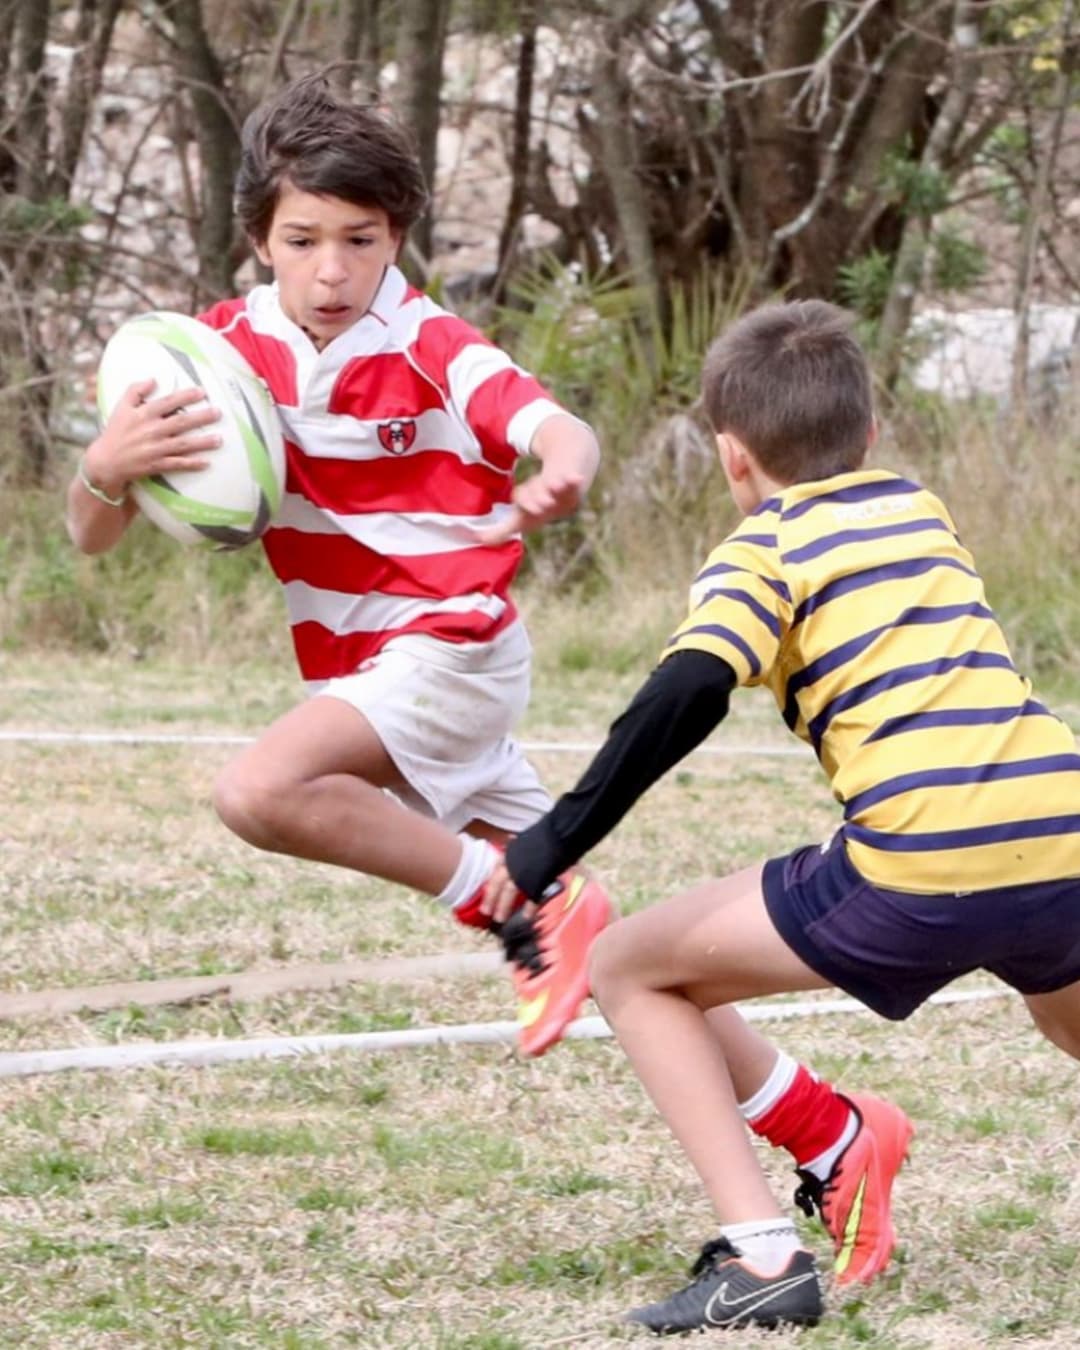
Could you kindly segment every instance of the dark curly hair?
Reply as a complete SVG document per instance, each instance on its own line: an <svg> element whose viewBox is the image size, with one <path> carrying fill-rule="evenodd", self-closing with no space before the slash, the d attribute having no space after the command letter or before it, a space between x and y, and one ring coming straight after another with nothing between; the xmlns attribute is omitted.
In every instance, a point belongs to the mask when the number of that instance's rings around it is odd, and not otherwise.
<svg viewBox="0 0 1080 1350"><path fill-rule="evenodd" d="M248 116L242 131L241 158L235 193L237 216L250 238L258 245L266 242L283 183L288 182L302 192L338 198L354 204L383 208L394 230L403 235L427 209L428 197L414 142L405 128L375 108L348 102L335 91L324 70L292 82Z"/></svg>

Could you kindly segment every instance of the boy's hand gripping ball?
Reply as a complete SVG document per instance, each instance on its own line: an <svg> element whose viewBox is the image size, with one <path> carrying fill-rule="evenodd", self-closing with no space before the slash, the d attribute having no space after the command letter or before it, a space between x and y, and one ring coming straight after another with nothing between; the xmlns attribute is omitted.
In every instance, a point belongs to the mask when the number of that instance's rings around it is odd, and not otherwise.
<svg viewBox="0 0 1080 1350"><path fill-rule="evenodd" d="M130 490L141 510L160 528L181 542L223 551L239 548L262 535L280 506L285 480L285 449L278 416L266 386L239 352L216 330L179 312L154 311L129 320L112 335L104 350L97 378L98 408L106 421L126 390L137 381L155 380L154 398L192 387L203 388L207 402L222 414L214 429L223 444L211 452L205 468L150 476L134 481Z"/></svg>

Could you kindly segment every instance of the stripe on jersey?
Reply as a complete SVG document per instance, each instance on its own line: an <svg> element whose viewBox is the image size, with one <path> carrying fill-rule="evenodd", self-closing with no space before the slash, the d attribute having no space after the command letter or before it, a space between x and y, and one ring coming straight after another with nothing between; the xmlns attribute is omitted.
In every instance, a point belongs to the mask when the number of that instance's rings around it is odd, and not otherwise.
<svg viewBox="0 0 1080 1350"><path fill-rule="evenodd" d="M793 725L798 710L794 707L797 694L826 675L855 660L865 651L885 635L909 626L939 624L950 624L961 617L975 617L992 623L995 617L986 606L976 602L943 606L912 607L891 620L832 649L790 676L787 682L784 716L789 725Z"/></svg>
<svg viewBox="0 0 1080 1350"><path fill-rule="evenodd" d="M444 403L436 387L410 364L404 353L391 351L353 358L347 361L335 381L326 409L327 414L345 416L361 420L414 419L428 410L443 409Z"/></svg>
<svg viewBox="0 0 1080 1350"><path fill-rule="evenodd" d="M944 557L925 557L905 560L859 570L825 585L814 594L807 597L795 610L792 623L793 627L804 620L807 616L834 600L885 581L906 579L922 575L942 567L953 568L977 580L977 572L955 559Z"/></svg>
<svg viewBox="0 0 1080 1350"><path fill-rule="evenodd" d="M314 622L339 635L362 631L372 633L405 628L424 618L451 619L466 613L484 616L490 624L500 618L508 603L501 597L483 593L453 596L442 599L389 595L373 592L358 594L313 587L302 581L292 581L284 586L288 609L295 623Z"/></svg>
<svg viewBox="0 0 1080 1350"><path fill-rule="evenodd" d="M1021 717L1036 716L1055 717L1048 709L1035 699L1029 699L1019 707L1011 705L982 708L949 708L902 715L886 719L863 743L867 745L897 735L931 729L938 729L950 726L999 725Z"/></svg>
<svg viewBox="0 0 1080 1350"><path fill-rule="evenodd" d="M839 504L850 505L891 498L895 496L908 495L922 491L918 485L900 477L889 483L875 482L862 483L825 492L781 509L784 521L792 521L807 513L820 507Z"/></svg>
<svg viewBox="0 0 1080 1350"><path fill-rule="evenodd" d="M817 539L803 547L785 551L780 559L784 565L795 565L815 560L832 551L850 545L862 545L877 540L931 531L944 531L952 535L951 527L939 518L928 517L914 521L890 524L860 529L843 530Z"/></svg>
<svg viewBox="0 0 1080 1350"><path fill-rule="evenodd" d="M289 491L301 493L314 507L340 515L362 514L376 512L449 514L446 506L452 505L454 515L479 516L489 511L493 502L509 502L514 482L508 474L483 464L465 464L452 452L428 450L392 458L382 457L375 464L335 459L294 458L290 465Z"/></svg>
<svg viewBox="0 0 1080 1350"><path fill-rule="evenodd" d="M282 583L302 581L313 587L359 593L370 590L397 595L442 597L473 592L504 593L519 565L524 547L517 540L496 547L484 546L443 553L393 557L374 552L344 534L324 536L317 551L310 548L310 538L295 530L276 528L264 535L264 547L274 572Z"/></svg>
<svg viewBox="0 0 1080 1350"><path fill-rule="evenodd" d="M943 657L895 669L886 674L848 688L827 703L821 712L807 722L808 731L815 749L820 749L820 743L832 720L839 714L890 691L921 681L960 670L997 669L1013 671L1014 667L1008 655L992 652L969 651L956 656Z"/></svg>
<svg viewBox="0 0 1080 1350"><path fill-rule="evenodd" d="M508 457L507 440L511 427L519 437L525 429L526 418L516 421L518 415L537 405L549 413L559 411L537 380L523 374L516 367L493 373L473 391L467 405L467 413L470 425L478 437L487 459L494 464L508 466L514 461ZM530 430L527 441L512 443L512 449L520 454L528 451L532 434ZM542 418L530 418L533 430Z"/></svg>
<svg viewBox="0 0 1080 1350"><path fill-rule="evenodd" d="M955 786L1002 781L1061 771L1080 772L1080 755L1066 753L1021 760L937 769L925 769L900 775L857 794L845 802L845 816L852 817L889 798L926 787Z"/></svg>
<svg viewBox="0 0 1080 1350"><path fill-rule="evenodd" d="M431 513L410 513L384 512L341 514L318 508L300 495L286 493L272 528L292 528L308 535L347 535L374 552L401 557L449 552L478 547L478 531L500 521L510 508L501 503L484 516L454 516Z"/></svg>
<svg viewBox="0 0 1080 1350"><path fill-rule="evenodd" d="M747 568L728 563L718 563L706 567L698 573L692 586L696 601L697 593L705 582L715 577L737 575L754 578L756 582L764 583L776 596L787 604L790 604L791 598L787 583L780 579L762 576L752 572Z"/></svg>
<svg viewBox="0 0 1080 1350"><path fill-rule="evenodd" d="M948 849L972 849L981 846L1030 839L1046 839L1056 836L1071 836L1080 833L1080 814L1070 813L1051 816L1037 816L1022 820L1005 821L989 825L923 832L888 833L850 823L845 826L845 834L857 842L890 853L904 853L938 851Z"/></svg>
<svg viewBox="0 0 1080 1350"><path fill-rule="evenodd" d="M275 403L295 407L299 401L295 359L287 342L278 337L254 331L243 298L219 303L198 317L204 322L222 332L265 382Z"/></svg>
<svg viewBox="0 0 1080 1350"><path fill-rule="evenodd" d="M452 643L491 641L517 618L512 603L497 621L484 614L471 613L445 616L426 616L402 628L381 632L335 633L312 621L293 625L292 633L299 666L306 680L316 682L352 673L394 639L407 633L424 634Z"/></svg>

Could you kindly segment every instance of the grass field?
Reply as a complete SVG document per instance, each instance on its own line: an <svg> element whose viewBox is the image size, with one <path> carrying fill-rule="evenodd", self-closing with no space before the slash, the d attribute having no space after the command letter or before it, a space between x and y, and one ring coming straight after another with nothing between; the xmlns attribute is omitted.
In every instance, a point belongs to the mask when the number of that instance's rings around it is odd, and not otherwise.
<svg viewBox="0 0 1080 1350"><path fill-rule="evenodd" d="M622 1310L672 1289L713 1225L698 1188L611 1041L569 1042L534 1064L503 1047L439 1047L194 1069L162 1068L0 1080L0 1347L430 1347L434 1350L537 1350L649 1343L620 1325ZM2 988L27 990L370 957L484 950L483 939L455 930L430 906L402 889L254 851L230 836L209 811L209 785L229 746L0 742ZM860 1014L782 1022L774 1028L784 1047L846 1085L888 1093L915 1117L920 1133L896 1195L902 1246L891 1274L861 1295L829 1294L830 1319L802 1335L716 1334L717 1345L962 1350L999 1346L1075 1348L1080 1324L1080 1072L1030 1030L1017 999L1005 999L924 1010L899 1028ZM635 909L699 878L827 834L836 814L811 759L728 753L694 757L657 787L592 859L625 909ZM250 734L291 703L296 690L284 663L241 672L69 657L0 658L4 729ZM370 984L235 1004L221 1001L0 1023L0 1051L155 1040L353 1031L507 1019L512 1005L503 976ZM596 740L645 667L601 671L564 658L541 662L526 740ZM786 746L767 704L746 696L712 744L729 748ZM543 751L535 756L552 788L570 785L587 756ZM782 1158L762 1153L780 1194L795 1184ZM806 1223L806 1239L830 1265L821 1229Z"/></svg>

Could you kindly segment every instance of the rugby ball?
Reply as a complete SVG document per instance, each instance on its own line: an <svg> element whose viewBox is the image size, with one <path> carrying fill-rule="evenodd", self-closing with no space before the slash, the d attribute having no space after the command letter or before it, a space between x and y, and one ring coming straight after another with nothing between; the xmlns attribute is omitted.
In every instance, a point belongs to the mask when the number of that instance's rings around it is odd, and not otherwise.
<svg viewBox="0 0 1080 1350"><path fill-rule="evenodd" d="M206 468L148 476L130 485L138 506L154 524L181 542L221 550L237 549L258 538L270 524L281 502L285 478L285 449L277 413L267 388L243 356L218 331L182 313L155 310L129 320L116 330L105 346L97 376L97 400L101 418L106 421L126 390L134 383L152 379L156 387L151 397L158 397L196 386L205 390L206 400L222 414L211 429L222 438L221 446L207 452Z"/></svg>

